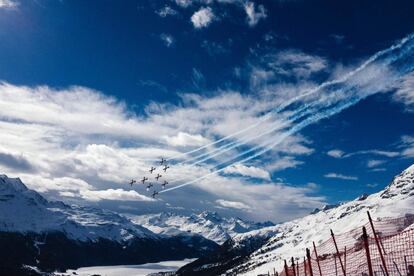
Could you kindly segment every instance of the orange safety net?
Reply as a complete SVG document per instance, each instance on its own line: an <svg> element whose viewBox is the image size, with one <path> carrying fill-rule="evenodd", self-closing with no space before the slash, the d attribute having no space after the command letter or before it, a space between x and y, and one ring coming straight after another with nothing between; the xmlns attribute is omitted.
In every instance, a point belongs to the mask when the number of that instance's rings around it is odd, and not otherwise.
<svg viewBox="0 0 414 276"><path fill-rule="evenodd" d="M387 275L403 275L414 276L414 215L407 215L403 217L391 219L383 219L372 222L372 227L369 221L364 225L368 237L364 239L362 228L355 229L338 235L334 235L328 240L311 249L310 261L305 257L298 263L283 270L279 275L284 276L318 276L369 275L369 262L371 263L372 271L372 275L384 276ZM373 228L374 228L376 235L374 235Z"/></svg>

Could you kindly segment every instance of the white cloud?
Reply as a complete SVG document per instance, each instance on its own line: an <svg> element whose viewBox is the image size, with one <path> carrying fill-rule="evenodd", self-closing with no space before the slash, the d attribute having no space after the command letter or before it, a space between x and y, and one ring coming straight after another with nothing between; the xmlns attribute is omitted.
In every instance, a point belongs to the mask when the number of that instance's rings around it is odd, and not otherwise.
<svg viewBox="0 0 414 276"><path fill-rule="evenodd" d="M343 157L349 157L357 155L366 155L364 154L371 155L375 155L384 156L390 158L397 157L401 154L399 152L395 151L389 151L379 150L373 149L375 150L363 150L347 154Z"/></svg>
<svg viewBox="0 0 414 276"><path fill-rule="evenodd" d="M244 8L247 16L247 21L250 27L251 26L255 26L261 19L265 19L267 16L266 10L265 9L263 5L258 5L256 9L255 4L254 2L247 2L244 4Z"/></svg>
<svg viewBox="0 0 414 276"><path fill-rule="evenodd" d="M175 3L179 6L185 8L191 5L193 1L194 0L175 0Z"/></svg>
<svg viewBox="0 0 414 276"><path fill-rule="evenodd" d="M173 146L183 147L194 146L201 146L206 144L210 142L210 140L206 138L205 138L201 135L192 135L188 133L183 132L179 132L176 136L171 136L173 137L166 136L164 137L167 143Z"/></svg>
<svg viewBox="0 0 414 276"><path fill-rule="evenodd" d="M109 189L105 190L90 190L80 191L80 194L83 199L90 201L112 200L133 201L153 201L155 200L151 198L140 194L133 190L125 191L127 190L119 189Z"/></svg>
<svg viewBox="0 0 414 276"><path fill-rule="evenodd" d="M401 143L400 147L402 148L401 155L406 158L414 158L414 136L405 135L401 137Z"/></svg>
<svg viewBox="0 0 414 276"><path fill-rule="evenodd" d="M215 16L211 8L209 7L203 7L205 8L201 8L197 11L191 16L191 21L194 27L194 28L199 29L204 28L211 24L212 22L215 18Z"/></svg>
<svg viewBox="0 0 414 276"><path fill-rule="evenodd" d="M378 186L378 184L376 183L368 183L366 186L370 188L374 188Z"/></svg>
<svg viewBox="0 0 414 276"><path fill-rule="evenodd" d="M169 6L166 5L166 6L155 12L161 17L164 17L176 15L178 14L178 12Z"/></svg>
<svg viewBox="0 0 414 276"><path fill-rule="evenodd" d="M160 38L164 43L166 47L171 47L175 42L175 40L173 36L168 34L163 33L163 34L160 35Z"/></svg>
<svg viewBox="0 0 414 276"><path fill-rule="evenodd" d="M321 187L317 184L312 182L310 182L306 184L306 187L313 190L319 189Z"/></svg>
<svg viewBox="0 0 414 276"><path fill-rule="evenodd" d="M223 171L223 172L227 174L237 174L254 178L258 178L268 180L270 180L270 176L269 172L263 169L252 166L246 166L242 164L236 164L232 166L227 168Z"/></svg>
<svg viewBox="0 0 414 276"><path fill-rule="evenodd" d="M276 54L273 60L270 60L270 64L269 64L276 74L288 76L293 76L297 78L308 78L312 74L324 70L328 67L328 63L326 59L318 56L312 55L307 54L299 50L293 49L289 49Z"/></svg>
<svg viewBox="0 0 414 276"><path fill-rule="evenodd" d="M367 166L368 168L372 168L376 167L385 163L385 161L383 160L368 160L367 162Z"/></svg>
<svg viewBox="0 0 414 276"><path fill-rule="evenodd" d="M374 168L370 170L373 172L377 172L386 171L386 169L384 168Z"/></svg>
<svg viewBox="0 0 414 276"><path fill-rule="evenodd" d="M351 176L335 173L329 173L324 175L325 178L333 178L337 179L348 180L357 181L358 179L359 178L355 176Z"/></svg>
<svg viewBox="0 0 414 276"><path fill-rule="evenodd" d="M398 84L396 92L393 95L393 99L398 102L402 103L406 108L406 110L410 112L414 112L414 73L410 73L402 79L402 81Z"/></svg>
<svg viewBox="0 0 414 276"><path fill-rule="evenodd" d="M208 98L192 94L184 94L179 106L152 104L146 108L146 116L138 117L131 114L124 103L93 90L82 87L72 87L62 90L55 90L46 86L38 87L15 86L3 82L0 86L0 138L0 151L13 156L23 156L36 171L15 171L0 162L0 170L7 174L18 174L29 187L46 194L58 195L76 201L84 200L91 202L123 199L133 203L136 210L147 210L145 198L146 192L143 185L134 186L136 191L128 192L130 178L140 178L148 173L148 169L162 156L167 158L178 155L192 147L209 143L218 137L223 137L259 120L259 115L273 105L270 101L250 98L233 91L223 91L215 96ZM227 201L242 202L252 208L251 219L285 219L305 214L311 209L324 204L324 197L309 196L307 188L287 188L282 185L265 184L252 186L247 178L226 177L217 175L201 181L196 186L161 195L164 201L181 208L213 208L200 203L202 198L206 202L214 202L225 194ZM212 172L216 163L232 158L241 152L235 148L214 158L201 166L193 167L185 163L173 166L165 177L169 181L182 178L191 180ZM306 146L307 141L299 136L290 136L272 154L283 153L284 156L308 154L312 151ZM236 142L263 132L283 122L285 115L281 112L278 117L259 126L234 140ZM268 173L255 169L249 163L244 165L248 173L267 178ZM257 145L280 134L276 132L257 140L250 141L248 145ZM244 216L246 211L229 208L225 212L239 212L233 215ZM281 193L285 195L286 201L274 198ZM214 151L218 146L210 146L205 150ZM156 200L151 206L159 204ZM260 205L256 204L257 200L261 201Z"/></svg>
<svg viewBox="0 0 414 276"><path fill-rule="evenodd" d="M123 102L88 88L76 86L58 90L46 86L32 87L0 83L0 152L7 152L17 156L24 156L38 172L34 174L25 171L24 178L38 176L40 181L33 181L39 191L56 191L65 196L76 196L80 198L105 198L99 191L126 189L128 180L148 174L148 168L161 156L168 158L190 150L189 145L204 139L213 141L255 124L257 126L234 138L230 142L242 145L224 150L220 154L196 167L183 163L171 168L168 176L169 180L181 179L192 180L213 173L222 162L227 162L242 153L242 149L254 147L271 151L262 155L263 169L277 157L286 159L274 166L278 168L294 166L298 164L295 156L312 154L311 142L295 132L287 132L294 126L288 118L296 115L290 110L281 112L267 120L262 121L262 115L280 105L284 99L303 94L302 88L312 88L315 84L274 86L281 96L259 92L255 97L230 90L218 91L211 97L193 94L183 94L178 105L152 103L145 108L145 114L137 117ZM162 194L164 200L172 205L187 208L207 208L199 201L212 202L225 196L227 201L242 202L251 207L256 218L282 220L305 214L325 201L324 197L312 196L310 187L290 187L284 184L269 183L252 186L252 181L246 178L226 177L222 175L212 175L193 186ZM319 107L329 108L329 104L339 105L349 100L340 93L324 93L320 91L316 97L310 97L303 100L310 108L305 112L316 113ZM64 185L49 184L45 179L58 179L68 177L84 182L74 182L77 189L70 189ZM358 95L368 93L372 87L367 85L358 88ZM0 169L6 173L15 172L0 163ZM146 193L141 184L135 188L137 193ZM219 144L204 149L208 152L218 149ZM195 142L186 135L179 136L180 132L196 137ZM275 141L280 141L275 148L268 146ZM172 144L164 137L173 137ZM342 84L336 86L341 92ZM253 163L244 163L249 168ZM141 204L137 197L136 204Z"/></svg>
<svg viewBox="0 0 414 276"><path fill-rule="evenodd" d="M288 168L294 168L301 164L303 164L303 162L295 159L293 156L283 156L285 157L277 158L276 159L276 160L270 163L266 166L266 169L272 172L280 171L284 170Z"/></svg>
<svg viewBox="0 0 414 276"><path fill-rule="evenodd" d="M14 9L18 7L19 3L17 1L11 0L0 0L0 9Z"/></svg>
<svg viewBox="0 0 414 276"><path fill-rule="evenodd" d="M217 201L216 199L216 203L223 207L228 208L243 209L247 210L251 209L251 207L241 202L234 201L230 201L222 199L218 199Z"/></svg>
<svg viewBox="0 0 414 276"><path fill-rule="evenodd" d="M335 158L339 158L343 157L345 153L342 150L336 149L332 150L331 150L327 152L327 155L332 157Z"/></svg>

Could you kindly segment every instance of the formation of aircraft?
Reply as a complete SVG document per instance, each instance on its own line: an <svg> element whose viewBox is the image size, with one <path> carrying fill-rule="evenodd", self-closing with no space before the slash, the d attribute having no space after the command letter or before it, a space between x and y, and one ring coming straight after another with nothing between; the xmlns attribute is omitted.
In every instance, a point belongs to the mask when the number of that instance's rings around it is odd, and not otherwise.
<svg viewBox="0 0 414 276"><path fill-rule="evenodd" d="M146 187L146 191L150 191L153 186L154 188L154 184L151 182L146 182L150 179L149 178L144 176L140 181L143 185L144 184L148 183ZM161 158L161 160L157 162L161 166L162 166L161 170L163 170L165 174L169 168L170 168L167 163L167 159ZM162 174L158 173L157 172L155 179L158 183L163 176ZM162 189L165 189L166 185L168 185L168 181L164 180L161 185ZM157 170L157 168L152 166L149 170L149 174L153 174L153 172ZM155 198L159 193L158 191L154 190L151 197ZM132 179L129 183L132 186L135 182L136 184L136 180Z"/></svg>

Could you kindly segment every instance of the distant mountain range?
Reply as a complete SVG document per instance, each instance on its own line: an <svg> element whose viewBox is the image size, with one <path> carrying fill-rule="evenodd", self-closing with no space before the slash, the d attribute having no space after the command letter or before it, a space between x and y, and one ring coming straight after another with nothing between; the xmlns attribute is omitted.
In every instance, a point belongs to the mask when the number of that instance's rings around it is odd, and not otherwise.
<svg viewBox="0 0 414 276"><path fill-rule="evenodd" d="M127 264L135 264L200 257L214 251L223 242L233 236L274 224L269 222L262 224L253 223L234 218L226 219L213 212L206 212L196 215L182 216L171 213L166 213L138 216L128 216L105 210L95 208L69 205L56 201L48 201L36 192L27 188L19 179L9 178L4 175L0 175L0 260L0 275L28 275L28 271L21 266L24 265L38 268L42 271L52 271L83 266ZM37 274L33 270L29 273Z"/></svg>
<svg viewBox="0 0 414 276"><path fill-rule="evenodd" d="M236 235L222 245L215 251L183 267L176 273L181 276L192 275L253 275L266 274L274 268L281 272L283 266L283 259L293 257L303 257L306 247L311 248L313 241L318 244L328 239L330 234L329 229L333 229L335 233L340 234L359 227L366 223L368 219L366 212L369 211L374 218L393 217L391 218L406 216L408 222L413 221L414 207L414 164L398 176L382 191L369 196L365 195L349 202L338 205L327 206L321 210L316 210L306 217L277 225ZM412 224L405 227L413 227Z"/></svg>
<svg viewBox="0 0 414 276"><path fill-rule="evenodd" d="M169 213L152 214L139 216L129 216L133 222L143 226L155 233L171 236L175 236L184 233L191 233L200 235L207 239L214 241L219 244L222 244L230 238L235 236L238 234L249 232L249 231L261 229L265 227L274 226L272 222L268 221L263 223L256 223L243 220L239 218L223 218L216 212L210 212L206 211L196 215L186 216Z"/></svg>

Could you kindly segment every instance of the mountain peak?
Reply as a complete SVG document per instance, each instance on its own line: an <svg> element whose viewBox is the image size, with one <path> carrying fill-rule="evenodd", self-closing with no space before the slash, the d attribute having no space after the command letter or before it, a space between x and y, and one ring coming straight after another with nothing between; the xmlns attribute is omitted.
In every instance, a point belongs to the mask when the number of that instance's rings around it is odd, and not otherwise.
<svg viewBox="0 0 414 276"><path fill-rule="evenodd" d="M14 191L19 192L27 191L28 189L23 183L20 178L10 178L7 176L3 174L1 175L0 176L0 183L1 187L6 187L6 188L14 190Z"/></svg>
<svg viewBox="0 0 414 276"><path fill-rule="evenodd" d="M406 195L414 195L414 165L411 165L410 167L403 171L400 175L396 176L393 180L384 190L381 194L381 198L387 198L400 197Z"/></svg>
<svg viewBox="0 0 414 276"><path fill-rule="evenodd" d="M217 212L213 211L204 211L198 215L200 216L198 217L215 222L219 222L222 221L222 218Z"/></svg>

